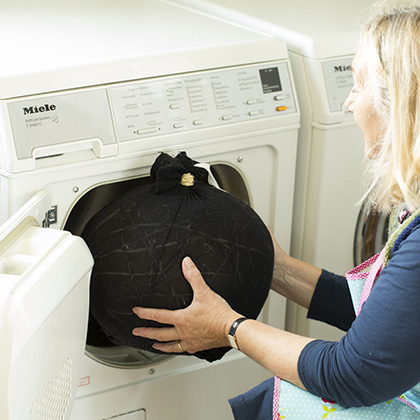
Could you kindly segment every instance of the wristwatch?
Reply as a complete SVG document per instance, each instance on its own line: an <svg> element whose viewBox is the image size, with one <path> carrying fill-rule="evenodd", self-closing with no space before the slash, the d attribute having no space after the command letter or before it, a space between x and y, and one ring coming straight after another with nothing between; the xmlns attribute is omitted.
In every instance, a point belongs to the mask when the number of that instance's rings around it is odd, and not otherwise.
<svg viewBox="0 0 420 420"><path fill-rule="evenodd" d="M231 327L228 334L228 339L231 347L236 349L239 350L239 347L237 341L236 335L236 331L239 325L243 322L247 320L249 318L241 317L234 322Z"/></svg>

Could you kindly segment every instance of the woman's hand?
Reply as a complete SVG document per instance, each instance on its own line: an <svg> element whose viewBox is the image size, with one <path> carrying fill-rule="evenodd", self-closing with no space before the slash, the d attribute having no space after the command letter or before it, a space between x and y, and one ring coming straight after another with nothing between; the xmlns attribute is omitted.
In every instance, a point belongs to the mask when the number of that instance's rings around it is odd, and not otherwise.
<svg viewBox="0 0 420 420"><path fill-rule="evenodd" d="M154 328L150 327L134 328L132 334L159 341L152 346L161 352L178 353L184 352L192 353L213 348L229 346L227 335L231 326L241 315L232 310L226 301L220 296L215 293L208 287L197 268L190 258L186 256L182 263L183 274L193 289L193 301L187 308L173 311L170 310L134 307L133 311L139 318L156 321L160 323L173 325L173 327Z"/></svg>
<svg viewBox="0 0 420 420"><path fill-rule="evenodd" d="M133 312L141 318L155 321L174 326L159 328L145 327L133 329L133 334L159 341L152 347L163 352L176 353L186 352L190 353L229 345L227 335L231 326L241 315L232 310L226 301L210 289L204 281L199 271L188 256L182 262L183 274L192 287L194 295L192 303L187 308L173 311L168 310L133 307ZM253 320L248 320L240 325L236 334L241 351L259 363L274 374L298 386L303 387L297 371L297 363L302 349L311 339L300 337Z"/></svg>

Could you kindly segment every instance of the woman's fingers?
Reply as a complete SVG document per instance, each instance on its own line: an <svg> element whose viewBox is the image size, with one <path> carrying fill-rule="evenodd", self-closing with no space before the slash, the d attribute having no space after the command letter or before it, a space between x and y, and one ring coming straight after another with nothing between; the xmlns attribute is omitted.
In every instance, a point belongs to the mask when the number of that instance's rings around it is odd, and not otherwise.
<svg viewBox="0 0 420 420"><path fill-rule="evenodd" d="M182 342L178 340L176 341L164 343L156 343L152 346L157 350L168 353L185 353L185 352L193 354L195 352L191 352L184 348L186 342Z"/></svg>
<svg viewBox="0 0 420 420"><path fill-rule="evenodd" d="M187 352L186 345L185 341L182 347L179 334L174 327L168 328L157 328L143 327L139 327L132 330L133 335L158 341L153 344L153 348L160 351L170 353L182 353Z"/></svg>
<svg viewBox="0 0 420 420"><path fill-rule="evenodd" d="M175 327L164 328L142 327L137 327L132 330L133 335L151 339L159 341L175 341L180 339L179 334Z"/></svg>
<svg viewBox="0 0 420 420"><path fill-rule="evenodd" d="M188 344L184 341L182 346L180 336L178 332L175 327L163 328L139 327L132 330L133 335L158 341L152 345L157 350L169 353L181 353L188 352L188 347L186 348L184 347Z"/></svg>
<svg viewBox="0 0 420 420"><path fill-rule="evenodd" d="M149 308L139 307L135 307L131 309L139 318L147 320L155 321L162 324L173 324L174 311L162 309Z"/></svg>

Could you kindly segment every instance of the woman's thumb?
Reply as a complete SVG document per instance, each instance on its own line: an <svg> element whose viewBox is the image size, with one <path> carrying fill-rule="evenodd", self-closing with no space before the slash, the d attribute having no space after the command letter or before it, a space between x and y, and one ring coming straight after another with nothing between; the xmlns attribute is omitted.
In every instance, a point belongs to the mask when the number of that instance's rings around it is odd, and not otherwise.
<svg viewBox="0 0 420 420"><path fill-rule="evenodd" d="M199 287L204 285L207 286L200 272L190 257L185 257L182 262L182 268L183 274L186 279L190 284L194 292L198 291Z"/></svg>

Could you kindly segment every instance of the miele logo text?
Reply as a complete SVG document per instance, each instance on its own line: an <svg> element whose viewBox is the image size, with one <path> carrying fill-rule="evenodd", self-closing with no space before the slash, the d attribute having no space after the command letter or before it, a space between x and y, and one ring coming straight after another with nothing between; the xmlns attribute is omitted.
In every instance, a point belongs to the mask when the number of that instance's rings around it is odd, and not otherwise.
<svg viewBox="0 0 420 420"><path fill-rule="evenodd" d="M334 71L335 73L340 72L352 71L351 70L351 66L349 65L340 65L338 66L334 66Z"/></svg>
<svg viewBox="0 0 420 420"><path fill-rule="evenodd" d="M24 115L30 114L41 113L51 111L55 111L56 109L56 105L52 104L45 104L41 106L36 106L24 107L23 109Z"/></svg>

